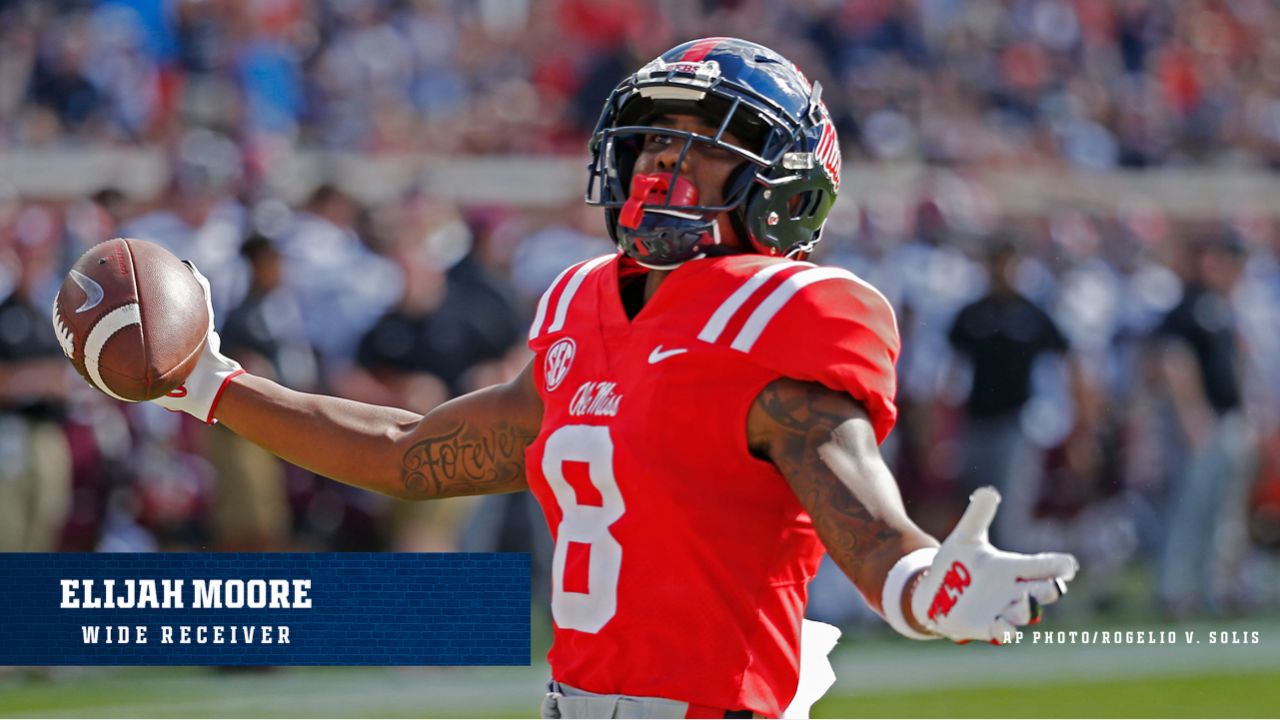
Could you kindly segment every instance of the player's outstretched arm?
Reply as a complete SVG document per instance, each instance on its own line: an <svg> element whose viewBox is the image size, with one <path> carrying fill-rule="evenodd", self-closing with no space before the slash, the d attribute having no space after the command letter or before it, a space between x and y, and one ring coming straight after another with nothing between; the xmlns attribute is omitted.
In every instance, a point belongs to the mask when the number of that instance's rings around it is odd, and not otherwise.
<svg viewBox="0 0 1280 720"><path fill-rule="evenodd" d="M879 611L885 578L898 559L919 548L938 547L938 541L915 525L907 515L895 479L881 457L870 420L864 408L850 396L816 384L781 378L767 386L756 399L748 418L749 441L754 453L774 463L813 518L816 530L832 558L850 578L870 604Z"/></svg>
<svg viewBox="0 0 1280 720"><path fill-rule="evenodd" d="M987 533L1000 499L994 488L981 488L972 495L970 507L941 546L907 518L897 485L880 455L872 425L863 407L851 397L816 384L782 379L767 386L758 397L748 418L748 434L753 452L775 463L810 514L829 553L869 601L897 631L914 638L944 637L961 642L979 638L998 643L1018 626L1038 621L1040 607L1058 600L1078 568L1073 556L1057 553L1025 555L1000 551L990 545Z"/></svg>
<svg viewBox="0 0 1280 720"><path fill-rule="evenodd" d="M395 497L414 500L526 490L524 451L539 432L543 408L529 365L514 380L480 390L440 405L424 416L403 410L291 390L270 380L245 374L239 364L221 353L207 279L190 262L186 264L205 292L208 321L206 339L196 366L177 390L153 401L169 410L187 413L205 422L220 421L227 427L287 461L341 482Z"/></svg>
<svg viewBox="0 0 1280 720"><path fill-rule="evenodd" d="M423 416L403 410L291 390L265 378L241 375L227 385L214 416L227 427L290 462L335 480L395 497L413 500L519 491L527 488L524 471L524 451L540 430L542 406L528 366L515 380L479 390L443 404Z"/></svg>

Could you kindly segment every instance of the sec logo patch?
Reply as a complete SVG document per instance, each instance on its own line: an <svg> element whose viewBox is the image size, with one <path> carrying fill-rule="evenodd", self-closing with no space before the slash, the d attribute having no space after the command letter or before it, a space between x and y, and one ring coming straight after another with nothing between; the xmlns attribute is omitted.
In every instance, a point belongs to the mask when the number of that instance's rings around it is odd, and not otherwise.
<svg viewBox="0 0 1280 720"><path fill-rule="evenodd" d="M553 391L562 383L569 371L576 353L576 343L570 338L562 338L550 347L545 357L544 366L546 385L547 391Z"/></svg>

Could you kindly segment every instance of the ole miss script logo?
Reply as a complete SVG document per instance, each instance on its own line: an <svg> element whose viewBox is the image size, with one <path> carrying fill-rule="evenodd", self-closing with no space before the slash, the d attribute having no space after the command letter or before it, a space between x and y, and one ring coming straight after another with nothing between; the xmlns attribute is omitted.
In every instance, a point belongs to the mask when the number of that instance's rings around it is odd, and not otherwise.
<svg viewBox="0 0 1280 720"><path fill-rule="evenodd" d="M971 583L971 575L967 568L956 560L944 576L943 581L932 601L928 614L929 619L937 622L938 616L947 616L965 590Z"/></svg>
<svg viewBox="0 0 1280 720"><path fill-rule="evenodd" d="M832 122L829 118L823 122L821 135L814 152L815 158L822 166L832 180L833 188L838 191L840 186L842 158L836 131ZM826 114L825 105L822 113Z"/></svg>

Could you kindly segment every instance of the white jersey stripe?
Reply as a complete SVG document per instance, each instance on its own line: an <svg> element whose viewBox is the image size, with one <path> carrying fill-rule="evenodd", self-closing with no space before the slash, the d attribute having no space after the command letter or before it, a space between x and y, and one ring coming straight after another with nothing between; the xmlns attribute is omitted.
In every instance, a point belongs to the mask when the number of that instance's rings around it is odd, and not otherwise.
<svg viewBox="0 0 1280 720"><path fill-rule="evenodd" d="M575 267L571 265L560 272L542 295L539 301L536 309L536 313L531 325L528 336L529 341L535 339L540 333L541 327L545 320L550 298L566 275Z"/></svg>
<svg viewBox="0 0 1280 720"><path fill-rule="evenodd" d="M795 263L781 262L766 266L755 273L740 286L721 304L698 335L698 339L711 343L716 342L733 316L768 279L782 270L799 265L814 266L809 263Z"/></svg>
<svg viewBox="0 0 1280 720"><path fill-rule="evenodd" d="M755 309L731 344L731 348L744 352L749 352L771 320L794 295L808 285L825 280L840 278L857 281L857 277L845 269L822 267L815 267L795 274L785 280Z"/></svg>
<svg viewBox="0 0 1280 720"><path fill-rule="evenodd" d="M558 301L552 323L547 329L548 334L563 329L567 317L569 307L576 293L589 273L597 267L613 259L617 254L610 254L593 259L580 266L570 279Z"/></svg>

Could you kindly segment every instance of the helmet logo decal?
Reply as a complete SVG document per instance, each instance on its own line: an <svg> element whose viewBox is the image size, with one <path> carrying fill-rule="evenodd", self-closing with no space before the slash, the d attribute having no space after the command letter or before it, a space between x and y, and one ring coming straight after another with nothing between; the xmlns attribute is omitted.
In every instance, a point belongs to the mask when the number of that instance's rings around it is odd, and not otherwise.
<svg viewBox="0 0 1280 720"><path fill-rule="evenodd" d="M815 153L816 159L824 168L831 179L835 190L839 191L842 159L836 131L832 122L829 118L823 122L822 131Z"/></svg>
<svg viewBox="0 0 1280 720"><path fill-rule="evenodd" d="M576 352L576 344L573 339L565 337L561 339L552 345L545 356L544 365L547 392L553 391L561 384L567 375L574 359Z"/></svg>
<svg viewBox="0 0 1280 720"><path fill-rule="evenodd" d="M679 61L668 63L659 58L649 63L636 74L637 90L641 96L653 99L701 100L707 91L722 77L719 63L713 60L705 61Z"/></svg>

